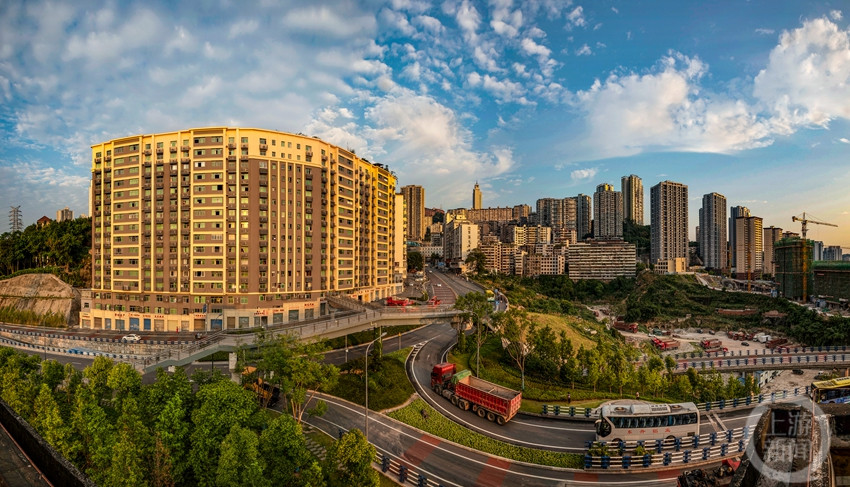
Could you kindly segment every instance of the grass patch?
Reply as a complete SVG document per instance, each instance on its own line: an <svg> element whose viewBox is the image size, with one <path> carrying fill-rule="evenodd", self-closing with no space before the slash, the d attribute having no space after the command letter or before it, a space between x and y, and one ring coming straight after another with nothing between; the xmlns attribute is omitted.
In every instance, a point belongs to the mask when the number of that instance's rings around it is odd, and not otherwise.
<svg viewBox="0 0 850 487"><path fill-rule="evenodd" d="M522 447L499 441L493 439L463 427L446 418L437 412L421 399L417 399L408 406L388 414L390 417L444 439L472 448L476 450L510 459L529 463L559 467L582 469L583 465L582 456L578 454L562 453ZM428 418L424 420L421 413L422 408L429 412Z"/></svg>
<svg viewBox="0 0 850 487"><path fill-rule="evenodd" d="M551 315L539 313L529 313L529 317L540 327L548 325L557 335L563 330L568 338L572 341L574 347L577 351L581 345L587 348L593 348L595 344L593 340L583 335L584 328L589 328L594 329L598 328L598 323L592 323L575 316L563 315Z"/></svg>
<svg viewBox="0 0 850 487"><path fill-rule="evenodd" d="M229 361L229 352L219 351L196 360L200 362L221 361Z"/></svg>
<svg viewBox="0 0 850 487"><path fill-rule="evenodd" d="M405 368L405 360L411 349L410 347L398 351L386 354L378 365L371 359L369 365L369 410L378 411L401 405L413 394L414 390L407 376ZM341 372L337 386L328 393L360 405L365 405L365 388L364 359L360 358L348 362L341 367Z"/></svg>
<svg viewBox="0 0 850 487"><path fill-rule="evenodd" d="M323 447L327 450L335 443L335 440L325 433L319 430L312 430L304 435Z"/></svg>

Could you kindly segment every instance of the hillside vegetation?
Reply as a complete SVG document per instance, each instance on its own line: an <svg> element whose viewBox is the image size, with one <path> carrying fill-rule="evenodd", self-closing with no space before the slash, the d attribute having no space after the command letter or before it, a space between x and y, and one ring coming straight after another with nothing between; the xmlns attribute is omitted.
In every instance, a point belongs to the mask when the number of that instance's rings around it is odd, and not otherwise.
<svg viewBox="0 0 850 487"><path fill-rule="evenodd" d="M52 222L44 226L31 225L21 232L8 232L0 235L0 280L22 274L37 273L52 273L72 286L81 287L89 286L91 282L91 259L89 254L92 242L91 218L79 218L62 222Z"/></svg>

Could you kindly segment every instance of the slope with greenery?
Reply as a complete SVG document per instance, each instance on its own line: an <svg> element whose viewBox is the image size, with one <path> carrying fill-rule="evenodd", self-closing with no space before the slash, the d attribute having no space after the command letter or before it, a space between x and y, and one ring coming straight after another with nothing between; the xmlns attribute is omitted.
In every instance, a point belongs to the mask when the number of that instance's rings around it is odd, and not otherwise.
<svg viewBox="0 0 850 487"><path fill-rule="evenodd" d="M12 277L21 273L36 272L52 273L64 281L76 287L88 286L91 281L91 259L89 253L92 242L90 218L78 218L62 222L52 222L41 227L35 224L29 226L21 232L7 232L0 236L0 279Z"/></svg>

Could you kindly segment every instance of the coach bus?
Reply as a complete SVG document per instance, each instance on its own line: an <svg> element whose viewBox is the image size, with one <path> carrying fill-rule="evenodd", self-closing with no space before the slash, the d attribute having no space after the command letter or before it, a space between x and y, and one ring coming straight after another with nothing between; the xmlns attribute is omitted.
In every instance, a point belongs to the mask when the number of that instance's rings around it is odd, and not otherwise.
<svg viewBox="0 0 850 487"><path fill-rule="evenodd" d="M811 384L810 393L812 398L815 403L843 403L850 402L850 377L843 377L830 380L816 381Z"/></svg>
<svg viewBox="0 0 850 487"><path fill-rule="evenodd" d="M673 404L635 404L625 405L617 404L603 405L600 409L600 418L595 422L596 440L606 442L617 443L621 440L625 441L667 439L699 435L700 427L700 415L699 411L693 402Z"/></svg>

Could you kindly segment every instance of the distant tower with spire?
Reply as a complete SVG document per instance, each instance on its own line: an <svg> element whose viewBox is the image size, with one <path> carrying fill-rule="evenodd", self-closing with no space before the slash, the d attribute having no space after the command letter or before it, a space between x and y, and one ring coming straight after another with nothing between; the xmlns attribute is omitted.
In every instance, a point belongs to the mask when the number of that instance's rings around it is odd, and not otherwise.
<svg viewBox="0 0 850 487"><path fill-rule="evenodd" d="M472 201L472 209L482 209L482 194L479 186L476 180L476 182L473 190Z"/></svg>

